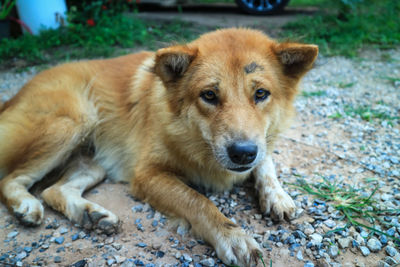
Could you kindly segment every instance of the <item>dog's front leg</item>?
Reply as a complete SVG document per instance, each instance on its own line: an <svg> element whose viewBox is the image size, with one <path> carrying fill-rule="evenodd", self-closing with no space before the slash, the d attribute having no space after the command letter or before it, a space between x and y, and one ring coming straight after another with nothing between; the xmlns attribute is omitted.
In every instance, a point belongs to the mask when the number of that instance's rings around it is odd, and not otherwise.
<svg viewBox="0 0 400 267"><path fill-rule="evenodd" d="M170 172L152 169L142 171L136 175L132 182L132 189L135 196L147 202L160 211L170 216L184 219L190 224L195 235L200 237L212 245L215 249L218 256L224 263L229 265L250 266L257 263L258 255L260 252L258 244L239 227L223 215L213 203L203 195L194 190L182 182L177 176Z"/></svg>
<svg viewBox="0 0 400 267"><path fill-rule="evenodd" d="M258 191L259 195L259 200L261 211L266 214L270 214L273 220L293 219L295 215L296 206L294 202L290 196L284 191L279 181L278 181L274 165L272 159L271 155L267 155L263 163L258 167L256 169L254 173L256 190Z"/></svg>

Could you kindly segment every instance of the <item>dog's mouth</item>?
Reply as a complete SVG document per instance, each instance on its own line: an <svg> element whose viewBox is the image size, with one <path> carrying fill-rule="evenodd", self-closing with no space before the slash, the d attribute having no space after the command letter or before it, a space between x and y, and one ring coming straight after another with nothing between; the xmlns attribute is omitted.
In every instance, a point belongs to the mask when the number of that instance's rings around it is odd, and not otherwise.
<svg viewBox="0 0 400 267"><path fill-rule="evenodd" d="M244 172L252 168L250 167L241 167L237 168L229 168L229 170L237 172Z"/></svg>

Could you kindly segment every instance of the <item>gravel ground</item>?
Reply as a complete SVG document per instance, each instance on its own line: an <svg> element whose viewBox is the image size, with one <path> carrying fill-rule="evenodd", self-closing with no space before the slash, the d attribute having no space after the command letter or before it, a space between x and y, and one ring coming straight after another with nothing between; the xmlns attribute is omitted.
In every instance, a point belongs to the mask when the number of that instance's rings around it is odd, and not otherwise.
<svg viewBox="0 0 400 267"><path fill-rule="evenodd" d="M274 157L282 181L293 183L299 176L310 183L321 181L321 176L342 186L351 185L361 190L360 194L368 195L372 189L365 179L375 178L380 187L374 198L383 207L400 209L400 136L399 132L400 100L400 50L381 51L367 51L359 58L354 60L338 57L325 58L321 55L315 67L305 78L301 86L302 92L296 102L298 113L291 128L283 135L277 145ZM137 201L130 196L126 185L105 183L86 193L87 198L100 204L116 213L123 222L121 233L111 236L105 236L83 231L56 213L47 208L43 225L36 228L26 228L20 225L4 206L0 204L0 266L213 266L222 265L211 247L194 238L181 227L173 227L169 220L146 204ZM251 181L229 191L216 194L205 192L224 214L246 229L262 246L266 265L279 266L396 266L400 261L399 247L389 238L360 227L350 227L334 233L328 231L345 226L341 215L335 211L332 204L305 194L293 187L284 185L299 206L298 218L290 223L273 224L269 218L259 213ZM3 101L11 97L19 87L37 73L37 68L33 67L21 73L10 71L0 73L0 96ZM399 238L400 224L398 215L383 217L384 221L392 223L392 227L377 226L389 235Z"/></svg>

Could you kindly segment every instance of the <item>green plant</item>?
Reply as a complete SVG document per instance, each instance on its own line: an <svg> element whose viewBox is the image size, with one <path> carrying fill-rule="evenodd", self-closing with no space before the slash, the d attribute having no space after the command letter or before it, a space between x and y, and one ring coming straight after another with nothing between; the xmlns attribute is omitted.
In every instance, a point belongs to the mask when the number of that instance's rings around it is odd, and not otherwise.
<svg viewBox="0 0 400 267"><path fill-rule="evenodd" d="M400 44L400 23L398 23L398 15L400 12L400 1L384 0L379 1L369 0L355 3L353 0L351 5L344 5L342 1L331 1L337 5L322 10L315 15L308 17L304 17L285 26L282 35L291 39L298 39L307 42L318 44L323 54L330 55L344 55L350 57L357 56L359 50L368 46L372 46L380 48L386 48L393 47Z"/></svg>
<svg viewBox="0 0 400 267"><path fill-rule="evenodd" d="M308 92L304 91L301 92L301 96L306 97L314 97L325 96L327 94L326 91L322 90L319 90L317 91Z"/></svg>
<svg viewBox="0 0 400 267"><path fill-rule="evenodd" d="M389 81L395 86L396 84L400 84L400 78L390 77L386 76L388 77L384 77L382 78Z"/></svg>
<svg viewBox="0 0 400 267"><path fill-rule="evenodd" d="M351 87L356 83L352 82L348 83L340 82L338 83L338 87L343 89L344 88L349 88Z"/></svg>
<svg viewBox="0 0 400 267"><path fill-rule="evenodd" d="M369 122L375 119L391 121L398 120L400 119L400 116L392 116L391 114L374 109L370 107L364 106L359 106L355 107L347 105L344 109L345 114L348 116L354 117L358 116L362 119Z"/></svg>
<svg viewBox="0 0 400 267"><path fill-rule="evenodd" d="M133 0L72 0L68 0L69 11L68 18L69 22L75 24L81 24L90 26L94 26L106 17L111 17L119 15L123 12L128 10L134 6Z"/></svg>
<svg viewBox="0 0 400 267"><path fill-rule="evenodd" d="M15 4L15 0L4 0L4 3L0 2L0 20L6 19L11 11Z"/></svg>
<svg viewBox="0 0 400 267"><path fill-rule="evenodd" d="M266 267L266 265L264 261L262 253L259 253L258 256L260 259L263 265L263 267ZM233 265L228 265L231 267L239 267L241 266ZM270 261L270 267L272 267L272 258Z"/></svg>
<svg viewBox="0 0 400 267"><path fill-rule="evenodd" d="M35 64L63 60L82 58L107 57L131 52L127 49L137 46L144 46L151 49L158 48L164 43L168 43L173 40L178 41L189 41L195 38L202 29L198 27L194 30L191 24L175 21L170 23L158 24L154 22L146 22L133 16L128 17L121 14L113 16L102 16L96 25L90 26L86 24L75 23L71 23L66 27L55 30L48 30L44 31L38 36L24 35L17 39L4 39L0 41L0 63L13 58L19 58L24 60L28 64Z"/></svg>
<svg viewBox="0 0 400 267"><path fill-rule="evenodd" d="M324 6L330 1L326 0L292 0L289 2L289 6L299 7L310 6Z"/></svg>
<svg viewBox="0 0 400 267"><path fill-rule="evenodd" d="M322 177L322 181L317 183L311 184L307 183L304 179L297 179L296 183L288 184L306 193L327 201L332 204L333 208L339 211L347 221L347 222L344 228L337 228L329 232L340 231L351 226L359 226L369 230L373 233L384 235L398 243L400 239L390 235L376 227L378 225L388 228L395 226L391 223L385 221L382 217L387 215L392 216L400 216L400 209L385 209L376 199L372 198L379 188L378 182L374 186L375 179L366 180L367 185L365 187L358 189L352 186L343 184L338 184L336 181L332 183L324 177ZM374 189L366 196L360 193L372 187Z"/></svg>
<svg viewBox="0 0 400 267"><path fill-rule="evenodd" d="M339 112L337 112L333 114L328 116L328 118L334 119L338 119L343 118L343 115Z"/></svg>
<svg viewBox="0 0 400 267"><path fill-rule="evenodd" d="M339 112L339 111L327 117L334 119L339 119L344 117L344 115L351 117L358 117L365 121L372 122L373 120L377 120L386 121L391 125L393 126L393 122L395 122L399 123L400 119L400 116L397 116L393 115L386 111L381 111L370 107L364 106L358 106L354 107L349 105L344 106L344 111L343 113ZM382 105L384 105L384 101L378 101L377 104Z"/></svg>

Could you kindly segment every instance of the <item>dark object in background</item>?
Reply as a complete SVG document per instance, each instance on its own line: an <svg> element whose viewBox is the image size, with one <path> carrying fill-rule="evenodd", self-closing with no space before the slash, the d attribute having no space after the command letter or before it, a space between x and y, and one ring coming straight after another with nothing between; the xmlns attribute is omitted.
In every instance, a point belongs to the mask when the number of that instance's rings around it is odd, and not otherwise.
<svg viewBox="0 0 400 267"><path fill-rule="evenodd" d="M291 0L235 0L236 4L238 5L241 10L249 14L260 15L264 15L280 13L289 2ZM169 7L178 6L186 4L192 4L199 3L202 1L196 0L141 0L135 2L138 4L155 4L159 5L163 7ZM80 1L76 0L67 0L70 1Z"/></svg>
<svg viewBox="0 0 400 267"><path fill-rule="evenodd" d="M281 12L284 8L289 2L291 0L235 0L238 6L245 12L250 14L261 15L273 14Z"/></svg>
<svg viewBox="0 0 400 267"><path fill-rule="evenodd" d="M4 38L8 38L10 35L10 21L7 19L1 19L0 22L0 40L2 40Z"/></svg>

